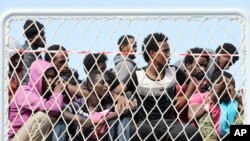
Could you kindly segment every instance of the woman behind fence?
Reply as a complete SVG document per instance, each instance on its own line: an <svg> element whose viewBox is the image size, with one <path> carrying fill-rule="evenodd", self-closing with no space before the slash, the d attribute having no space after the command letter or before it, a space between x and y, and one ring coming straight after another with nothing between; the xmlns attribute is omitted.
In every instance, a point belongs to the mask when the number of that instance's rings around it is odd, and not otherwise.
<svg viewBox="0 0 250 141"><path fill-rule="evenodd" d="M15 141L18 140L26 141L27 140L32 140L36 141L45 140L48 134L51 129L51 123L52 125L51 117L56 116L60 113L62 108L64 107L63 96L61 93L64 88L64 84L57 83L58 74L52 64L42 60L38 59L32 63L30 68L29 79L29 83L18 88L15 94L10 103L9 110L9 116L8 118L10 123L10 127L8 132L9 138Z"/></svg>
<svg viewBox="0 0 250 141"><path fill-rule="evenodd" d="M86 137L91 139L92 140L105 140L109 138L114 139L113 134L109 134L108 131L108 122L111 120L119 120L118 117L119 115L122 116L122 114L118 113L122 111L115 111L113 110L114 104L110 93L109 92L107 80L108 80L108 76L97 69L90 71L86 84L86 85L90 92L90 94L88 98L87 99L86 104L84 107L84 112L88 113L90 118L92 122L97 123L89 132L88 134L85 134ZM109 128L113 128L115 127L111 127ZM115 126L117 125L112 125Z"/></svg>
<svg viewBox="0 0 250 141"><path fill-rule="evenodd" d="M18 88L21 84L21 80L22 80L24 75L23 74L23 64L21 60L22 58L22 54L21 50L22 48L18 41L15 39L11 37L10 39L9 37L9 45L10 49L9 58L9 70L8 74L10 83L9 84L8 91L9 101L10 101Z"/></svg>
<svg viewBox="0 0 250 141"><path fill-rule="evenodd" d="M235 82L233 76L229 73L225 71L222 72L218 71L220 72L215 72L213 76L211 78L211 82L214 84L221 84L220 88L219 86L219 91L216 91L214 94L214 99L218 101L216 101L220 109L219 119L217 119L218 125L215 124L216 130L216 132L220 138L221 139L226 140L230 140L229 137L230 125L232 125L236 123L236 120L239 115L241 110L243 110L239 108L242 107L240 99L237 99L235 89Z"/></svg>

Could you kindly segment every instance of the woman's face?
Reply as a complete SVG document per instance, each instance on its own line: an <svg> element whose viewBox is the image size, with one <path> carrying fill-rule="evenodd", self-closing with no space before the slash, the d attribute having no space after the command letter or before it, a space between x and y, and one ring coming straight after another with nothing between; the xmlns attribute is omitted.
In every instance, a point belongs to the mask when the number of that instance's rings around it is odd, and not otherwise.
<svg viewBox="0 0 250 141"><path fill-rule="evenodd" d="M104 75L100 74L97 74L95 80L93 84L94 85L93 87L93 91L94 91L99 95L97 96L102 97L107 93L108 89L108 85L106 81L107 80L107 76L103 74Z"/></svg>
<svg viewBox="0 0 250 141"><path fill-rule="evenodd" d="M56 83L56 81L58 77L56 70L53 68L49 68L51 69L46 70L43 78L43 90L47 90L47 89L51 88L51 90L55 87Z"/></svg>
<svg viewBox="0 0 250 141"><path fill-rule="evenodd" d="M225 100L231 97L228 96L231 95L231 91L230 88L234 88L233 89L235 88L235 83L233 78L229 78L224 76L223 75L219 81L221 81L219 82L224 81L224 85L226 86L224 90L223 90L221 95L219 97L222 99L220 100Z"/></svg>

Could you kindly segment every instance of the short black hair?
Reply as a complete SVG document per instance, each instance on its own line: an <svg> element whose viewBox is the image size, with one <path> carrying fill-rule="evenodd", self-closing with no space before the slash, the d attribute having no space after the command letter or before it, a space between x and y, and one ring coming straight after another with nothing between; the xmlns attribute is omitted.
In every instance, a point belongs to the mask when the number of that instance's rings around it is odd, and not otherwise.
<svg viewBox="0 0 250 141"><path fill-rule="evenodd" d="M52 51L66 51L66 50L63 46L59 45L53 45L47 48L48 51L45 53L44 59L48 62L51 62L54 57L56 54L55 52L49 52Z"/></svg>
<svg viewBox="0 0 250 141"><path fill-rule="evenodd" d="M160 50L159 49L158 42L160 42L167 41L168 39L164 34L160 33L154 33L150 34L144 39L142 47L142 51L144 59L147 62L149 62L150 58L149 53L151 50L156 51Z"/></svg>
<svg viewBox="0 0 250 141"><path fill-rule="evenodd" d="M212 83L214 83L222 77L222 76L230 79L233 79L232 73L231 75L229 72L225 71L215 71L217 72L213 73L213 75L212 75L210 80L211 80ZM235 87L235 84L234 85Z"/></svg>
<svg viewBox="0 0 250 141"><path fill-rule="evenodd" d="M105 71L105 75L107 75L107 83L108 83L110 87L109 88L110 91L114 90L120 83L117 76L115 74L114 70L112 69Z"/></svg>
<svg viewBox="0 0 250 141"><path fill-rule="evenodd" d="M211 80L211 81L213 85L216 81L220 80L223 76L224 77L228 78L232 80L234 79L232 75L233 74L228 73L230 72L222 71L218 71L216 72L212 75ZM231 98L230 94L228 92L227 94L220 98L220 102L225 101L223 102L228 102ZM233 84L233 85L235 89L235 81ZM226 86L225 90L227 88ZM224 91L223 89L222 93Z"/></svg>
<svg viewBox="0 0 250 141"><path fill-rule="evenodd" d="M86 85L88 89L92 86L93 86L94 83L97 75L102 74L100 75L104 75L104 73L97 69L93 69L95 70L91 70L88 74L86 81Z"/></svg>
<svg viewBox="0 0 250 141"><path fill-rule="evenodd" d="M68 82L73 85L79 84L81 81L80 79L79 81L79 74L77 70L73 68L69 68L64 76L62 76L64 80Z"/></svg>
<svg viewBox="0 0 250 141"><path fill-rule="evenodd" d="M92 70L98 69L98 63L102 62L106 62L108 59L106 55L102 53L90 53L86 55L83 61L84 69L85 72L87 73L91 71Z"/></svg>
<svg viewBox="0 0 250 141"><path fill-rule="evenodd" d="M23 27L24 33L24 35L28 38L33 37L31 36L37 35L42 32L44 31L44 25L39 22L35 20L26 20L26 21Z"/></svg>
<svg viewBox="0 0 250 141"><path fill-rule="evenodd" d="M237 49L233 44L229 43L225 43L221 46L222 45L218 46L217 50L216 48L216 53L219 54L231 54L238 55L238 53ZM234 64L239 58L239 56L233 56L232 59L232 64Z"/></svg>
<svg viewBox="0 0 250 141"><path fill-rule="evenodd" d="M203 57L209 62L210 59L208 54L206 50L202 48L196 47L195 48L191 48L188 52L187 50L187 53L184 59L184 63L185 65L188 64L192 64L195 59L195 57L198 57L201 53L201 57Z"/></svg>
<svg viewBox="0 0 250 141"><path fill-rule="evenodd" d="M134 36L130 35L122 35L118 40L117 44L118 44L120 52L121 50L121 46L123 45L127 46L129 43L129 41L128 40L132 38L133 40L134 38Z"/></svg>

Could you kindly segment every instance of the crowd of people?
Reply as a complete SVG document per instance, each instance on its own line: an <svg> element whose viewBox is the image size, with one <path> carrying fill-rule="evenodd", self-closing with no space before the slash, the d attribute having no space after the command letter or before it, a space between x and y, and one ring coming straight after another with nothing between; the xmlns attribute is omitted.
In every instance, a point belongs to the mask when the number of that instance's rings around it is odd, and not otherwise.
<svg viewBox="0 0 250 141"><path fill-rule="evenodd" d="M144 38L141 52L146 63L145 67L139 68L135 61L137 49L137 41L133 35L122 35L118 40L117 44L119 52L114 59L114 68L108 69L107 63L108 57L103 53L90 53L85 56L82 67L88 78L80 81L78 71L68 65L69 58L67 49L58 43L46 48L44 54L36 49L46 47L45 28L43 24L34 20L27 20L24 24L23 28L26 41L22 47L15 39L10 38L9 45L9 70L8 74L9 80L8 94L9 98L9 112L8 119L9 123L8 136L11 141L41 140L62 141L73 140L77 141L86 140L125 141L129 140L168 141L176 140L185 141L190 140L194 141L211 140L228 140L230 124L242 124L243 104L242 94L237 92L233 75L226 71L239 60L237 48L232 43L223 43L215 50L197 47L188 49L183 60L178 61L174 65L170 65L170 47L167 36L162 33L151 33Z"/></svg>

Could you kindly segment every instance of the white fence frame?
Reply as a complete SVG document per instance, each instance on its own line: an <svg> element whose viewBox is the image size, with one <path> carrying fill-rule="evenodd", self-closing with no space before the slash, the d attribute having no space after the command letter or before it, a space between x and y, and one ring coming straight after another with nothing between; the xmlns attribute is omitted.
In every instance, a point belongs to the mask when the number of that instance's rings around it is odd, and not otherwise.
<svg viewBox="0 0 250 141"><path fill-rule="evenodd" d="M1 48L0 53L0 60L1 58L0 67L1 72L0 79L0 88L1 92L0 97L0 120L1 118L0 126L0 140L4 141L8 139L7 130L8 132L8 97L5 93L7 90L7 77L8 77L7 73L6 68L8 68L8 61L6 57L7 56L6 51L6 44L5 40L6 34L6 27L8 27L7 22L8 18L15 16L61 16L99 16L97 17L104 16L182 16L186 17L191 16L195 16L199 17L206 16L237 16L241 18L243 22L244 26L243 34L245 35L242 44L245 48L246 52L245 52L245 58L243 64L245 67L244 73L245 81L244 85L245 86L245 117L244 124L250 124L250 108L250 102L246 100L250 100L250 72L250 55L250 18L249 11L245 11L238 9L227 8L213 9L205 9L201 8L197 9L171 8L172 9L166 9L83 9L85 10L79 9L18 9L6 11L2 14L0 21L1 24L0 33L1 36L0 41Z"/></svg>

